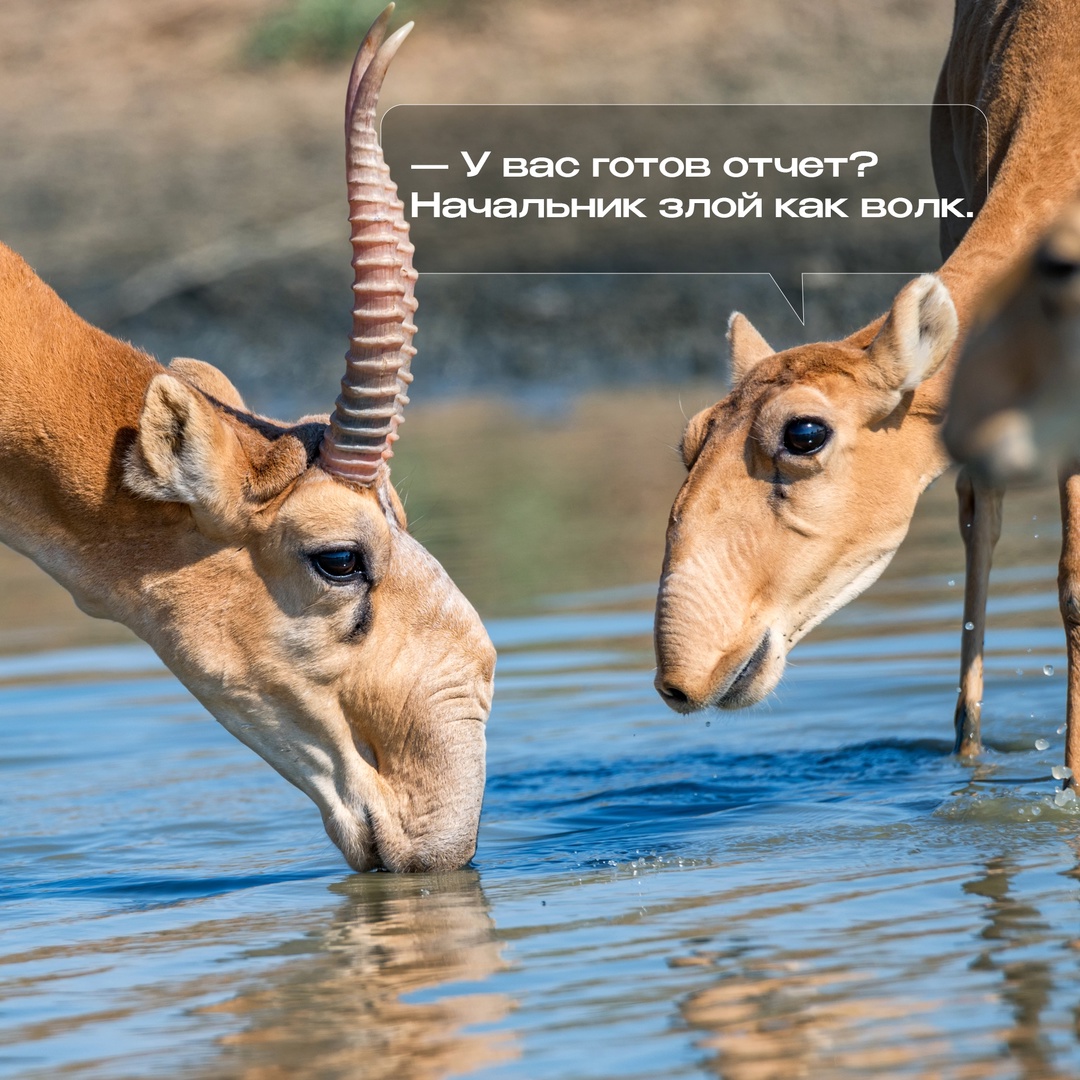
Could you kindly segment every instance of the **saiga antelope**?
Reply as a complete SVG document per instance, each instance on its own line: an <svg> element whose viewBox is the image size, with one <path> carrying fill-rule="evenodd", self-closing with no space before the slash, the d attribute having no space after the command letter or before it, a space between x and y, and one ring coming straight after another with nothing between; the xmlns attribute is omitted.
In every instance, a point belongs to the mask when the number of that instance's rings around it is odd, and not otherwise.
<svg viewBox="0 0 1080 1080"><path fill-rule="evenodd" d="M405 221L373 125L386 68L412 24L382 41L393 4L378 18L358 52L349 83L346 114L347 174L355 274L353 324L341 394L329 423L312 417L291 426L252 415L226 377L208 364L180 359L164 370L153 358L83 322L12 251L0 246L0 539L30 557L69 590L83 611L125 623L147 642L219 722L316 802L330 837L355 869L422 870L460 867L474 852L484 782L485 726L490 704L495 654L479 618L435 560L410 535L387 468L411 377L415 274Z"/></svg>
<svg viewBox="0 0 1080 1080"><path fill-rule="evenodd" d="M1041 457L1061 464L1060 486L1063 532L1058 584L1060 608L1067 635L1068 683L1066 766L1080 774L1080 469L1075 458L1080 451L1077 417L1080 406L1080 202L1074 202L1060 215L1037 245L985 294L962 350L952 388L944 438L951 453L993 484L1001 485L1033 471Z"/></svg>
<svg viewBox="0 0 1080 1080"><path fill-rule="evenodd" d="M944 434L947 447L956 459L966 462L994 483L1003 484L1032 473L1043 458L1061 462L1080 451L1076 417L1080 396L1080 203L1071 203L1040 239L1038 245L1017 261L1002 278L991 286L981 300L956 366Z"/></svg>
<svg viewBox="0 0 1080 1080"><path fill-rule="evenodd" d="M941 196L964 199L977 217L943 221L941 273L916 279L901 290L890 312L842 341L798 347L776 354L742 315L734 315L728 328L734 388L728 397L690 419L681 447L688 474L672 508L655 622L656 687L668 705L683 713L711 705L733 708L755 703L776 687L789 649L817 623L875 581L905 536L918 495L948 463L940 438L955 343L985 286L1043 230L1080 183L1080 165L1074 155L1080 121L1080 83L1074 67L1080 47L1080 24L1070 0L957 0L952 34L934 103L974 103L986 117L986 128L973 109L935 108L930 143ZM979 749L985 597L991 554L1000 529L1001 491L963 471L958 483L966 573L959 700L955 714L957 752L970 755Z"/></svg>

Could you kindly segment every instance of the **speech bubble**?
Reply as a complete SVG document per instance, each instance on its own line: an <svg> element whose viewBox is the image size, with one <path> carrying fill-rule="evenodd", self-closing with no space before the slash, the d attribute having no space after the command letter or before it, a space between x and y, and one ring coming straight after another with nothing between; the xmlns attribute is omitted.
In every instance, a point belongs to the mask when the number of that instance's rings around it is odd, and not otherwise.
<svg viewBox="0 0 1080 1080"><path fill-rule="evenodd" d="M804 323L803 281L808 274L869 273L920 274L940 265L939 232L943 216L971 218L976 209L962 200L941 200L935 187L928 148L931 110L974 106L888 105L531 105L522 106L400 105L386 112L381 141L410 219L420 272L446 274L769 274L796 316Z"/></svg>

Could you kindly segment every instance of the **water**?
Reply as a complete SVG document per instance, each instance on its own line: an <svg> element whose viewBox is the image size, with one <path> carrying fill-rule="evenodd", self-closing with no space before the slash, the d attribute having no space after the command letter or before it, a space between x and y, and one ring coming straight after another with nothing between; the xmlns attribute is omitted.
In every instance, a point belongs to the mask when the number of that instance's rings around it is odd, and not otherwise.
<svg viewBox="0 0 1080 1080"><path fill-rule="evenodd" d="M397 469L417 526L486 613L500 657L479 852L470 870L438 876L351 875L323 834L315 808L208 718L146 648L119 629L80 617L63 594L13 554L0 555L0 774L0 1075L23 1077L513 1077L1064 1077L1078 1074L1080 807L1054 800L1063 742L1064 656L1052 582L1056 540L1044 523L1054 518L1052 489L1022 492L1010 500L989 619L984 756L972 766L949 756L962 600L961 554L947 480L926 495L906 546L883 580L799 646L778 694L751 712L678 718L651 690L650 610L667 506L679 477L670 446L682 421L677 400L640 393L593 400L557 416L497 415L478 427L473 406L435 409L413 418ZM468 482L449 500L445 474L465 462ZM449 439L462 453L435 453Z"/></svg>

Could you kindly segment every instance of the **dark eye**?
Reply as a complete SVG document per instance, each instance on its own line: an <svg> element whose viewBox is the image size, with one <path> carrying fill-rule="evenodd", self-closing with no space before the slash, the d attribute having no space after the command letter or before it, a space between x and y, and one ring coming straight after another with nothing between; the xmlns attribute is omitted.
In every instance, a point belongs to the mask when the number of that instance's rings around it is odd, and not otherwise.
<svg viewBox="0 0 1080 1080"><path fill-rule="evenodd" d="M798 417L788 422L783 433L783 446L790 453L796 455L807 455L815 453L825 445L831 433L830 428L822 421L814 418Z"/></svg>
<svg viewBox="0 0 1080 1080"><path fill-rule="evenodd" d="M1057 256L1044 247L1037 253L1035 263L1037 271L1045 277L1058 280L1074 277L1080 269L1080 263L1072 259Z"/></svg>
<svg viewBox="0 0 1080 1080"><path fill-rule="evenodd" d="M360 555L357 551L349 549L329 551L315 553L310 558L317 571L324 577L331 581L338 582L353 580L363 575L363 565Z"/></svg>

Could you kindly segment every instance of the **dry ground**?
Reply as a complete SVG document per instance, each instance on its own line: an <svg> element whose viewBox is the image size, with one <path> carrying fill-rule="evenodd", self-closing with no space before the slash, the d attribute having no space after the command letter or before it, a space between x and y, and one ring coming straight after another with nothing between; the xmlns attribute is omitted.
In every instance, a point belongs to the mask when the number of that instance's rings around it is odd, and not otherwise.
<svg viewBox="0 0 1080 1080"><path fill-rule="evenodd" d="M275 7L275 0L12 0L0 6L0 237L23 253L81 312L162 354L201 355L243 379L266 373L272 388L304 363L321 384L340 353L348 296L347 248L343 217L340 117L346 66L251 69L240 57L253 23ZM687 0L677 3L600 0L555 0L481 5L477 0L449 0L418 15L418 26L389 78L384 102L763 102L928 101L952 20L947 0L832 0ZM715 370L726 309L731 302L773 309L775 297L751 283L730 298L707 279L601 280L430 279L421 286L422 370L429 384L475 385L493 372L510 379L671 378ZM844 289L828 301L832 321L858 323L878 301ZM587 340L568 332L585 321L594 328ZM272 405L276 392L267 389L257 401ZM796 323L777 332L798 334Z"/></svg>

